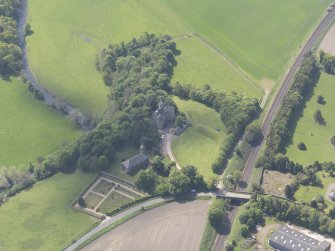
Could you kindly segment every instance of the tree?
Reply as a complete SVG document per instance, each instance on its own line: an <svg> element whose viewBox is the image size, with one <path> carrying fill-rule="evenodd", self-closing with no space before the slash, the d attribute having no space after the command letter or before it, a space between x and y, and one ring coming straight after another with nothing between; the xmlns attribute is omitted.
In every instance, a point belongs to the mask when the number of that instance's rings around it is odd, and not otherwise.
<svg viewBox="0 0 335 251"><path fill-rule="evenodd" d="M80 207L86 207L86 202L83 197L81 197L78 199L78 203Z"/></svg>
<svg viewBox="0 0 335 251"><path fill-rule="evenodd" d="M0 41L0 75L4 76L5 77L15 76L19 76L20 73L22 68L22 63L21 58L22 52L20 48L17 45L4 43Z"/></svg>
<svg viewBox="0 0 335 251"><path fill-rule="evenodd" d="M320 105L324 105L326 103L323 96L321 96L321 95L317 97L317 103L322 104Z"/></svg>
<svg viewBox="0 0 335 251"><path fill-rule="evenodd" d="M25 36L29 36L33 34L34 33L32 29L31 30L31 26L28 22L25 27Z"/></svg>
<svg viewBox="0 0 335 251"><path fill-rule="evenodd" d="M320 109L316 110L313 116L316 123L321 124L319 125L324 125L325 123L325 121L320 110L318 110Z"/></svg>
<svg viewBox="0 0 335 251"><path fill-rule="evenodd" d="M163 176L167 176L169 175L169 171L166 168L164 164L161 160L161 157L157 155L154 158L153 156L152 163L152 167L154 171L158 174Z"/></svg>
<svg viewBox="0 0 335 251"><path fill-rule="evenodd" d="M285 194L286 198L291 199L293 196L293 191L291 186L290 185L286 185L285 190Z"/></svg>
<svg viewBox="0 0 335 251"><path fill-rule="evenodd" d="M208 218L211 225L215 228L217 228L221 226L224 216L223 212L219 209L219 208L213 207L209 209L208 214Z"/></svg>
<svg viewBox="0 0 335 251"><path fill-rule="evenodd" d="M103 170L109 167L110 163L108 158L106 157L108 156L103 155L101 156L97 159L97 166L99 170Z"/></svg>
<svg viewBox="0 0 335 251"><path fill-rule="evenodd" d="M141 170L138 175L137 182L136 180L136 185L141 189L146 192L151 193L155 190L156 181L156 177L153 171L149 169L145 170Z"/></svg>
<svg viewBox="0 0 335 251"><path fill-rule="evenodd" d="M263 136L262 131L259 125L253 123L248 126L247 126L245 134L245 140L249 143L253 145L258 143L261 139Z"/></svg>
<svg viewBox="0 0 335 251"><path fill-rule="evenodd" d="M241 226L241 231L240 229L241 235L245 238L246 238L250 236L250 232L248 226L244 224Z"/></svg>
<svg viewBox="0 0 335 251"><path fill-rule="evenodd" d="M298 145L298 149L304 151L308 150L307 149L306 145L302 142L299 142Z"/></svg>
<svg viewBox="0 0 335 251"><path fill-rule="evenodd" d="M331 139L331 143L335 148L335 137L334 135Z"/></svg>
<svg viewBox="0 0 335 251"><path fill-rule="evenodd" d="M170 183L169 192L173 195L179 195L185 192L189 189L190 181L190 179L182 172L178 170L175 169L171 171L169 177L169 185Z"/></svg>

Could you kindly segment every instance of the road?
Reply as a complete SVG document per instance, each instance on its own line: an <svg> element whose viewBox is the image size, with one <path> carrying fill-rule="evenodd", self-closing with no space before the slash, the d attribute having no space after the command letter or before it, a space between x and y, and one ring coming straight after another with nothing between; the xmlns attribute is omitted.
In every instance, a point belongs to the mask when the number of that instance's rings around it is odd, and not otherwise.
<svg viewBox="0 0 335 251"><path fill-rule="evenodd" d="M303 60L304 56L308 51L312 50L319 38L325 30L329 27L333 20L335 16L335 7L333 10L326 15L322 20L318 26L314 31L300 51L293 64L285 77L264 119L261 127L264 137L261 143L257 146L253 147L249 155L243 172L241 178L237 191L241 192L246 190L249 180L251 176L261 149L270 130L271 123L275 117L285 96L289 89L292 80L295 74L298 70ZM212 250L215 251L222 251L224 246L225 241L227 236L226 234L219 234L216 240ZM236 212L235 213L236 208L233 209L234 213L231 214L230 222L233 222Z"/></svg>

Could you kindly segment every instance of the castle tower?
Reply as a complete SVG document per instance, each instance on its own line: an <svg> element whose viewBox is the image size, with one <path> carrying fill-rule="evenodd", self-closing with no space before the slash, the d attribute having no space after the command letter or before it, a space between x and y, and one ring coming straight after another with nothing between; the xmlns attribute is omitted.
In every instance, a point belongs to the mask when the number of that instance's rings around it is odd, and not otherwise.
<svg viewBox="0 0 335 251"><path fill-rule="evenodd" d="M145 152L145 147L143 143L142 143L140 147L140 153L144 154Z"/></svg>

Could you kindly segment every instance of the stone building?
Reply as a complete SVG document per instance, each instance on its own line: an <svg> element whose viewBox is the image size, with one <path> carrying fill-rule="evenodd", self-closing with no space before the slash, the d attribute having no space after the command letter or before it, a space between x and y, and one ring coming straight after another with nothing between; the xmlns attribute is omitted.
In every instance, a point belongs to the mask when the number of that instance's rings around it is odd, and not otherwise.
<svg viewBox="0 0 335 251"><path fill-rule="evenodd" d="M161 130L165 128L168 124L174 121L175 117L175 109L173 105L164 103L165 102L160 101L158 104L158 107L156 111L154 112L153 117L154 124L156 125L157 129Z"/></svg>
<svg viewBox="0 0 335 251"><path fill-rule="evenodd" d="M140 149L140 153L129 159L121 163L121 167L122 171L128 174L134 172L138 171L140 169L148 167L149 163L149 158L144 154L145 152L145 148L143 144L142 144Z"/></svg>

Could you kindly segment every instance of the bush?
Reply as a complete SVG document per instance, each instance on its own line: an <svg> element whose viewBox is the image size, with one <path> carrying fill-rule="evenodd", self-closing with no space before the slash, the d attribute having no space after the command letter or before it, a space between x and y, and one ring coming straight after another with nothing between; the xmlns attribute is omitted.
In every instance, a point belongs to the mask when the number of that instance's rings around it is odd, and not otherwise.
<svg viewBox="0 0 335 251"><path fill-rule="evenodd" d="M241 232L242 237L246 238L250 236L250 232L248 226L243 224L241 227L240 234Z"/></svg>
<svg viewBox="0 0 335 251"><path fill-rule="evenodd" d="M299 150L304 151L308 150L307 149L306 145L302 142L299 142L297 146Z"/></svg>

